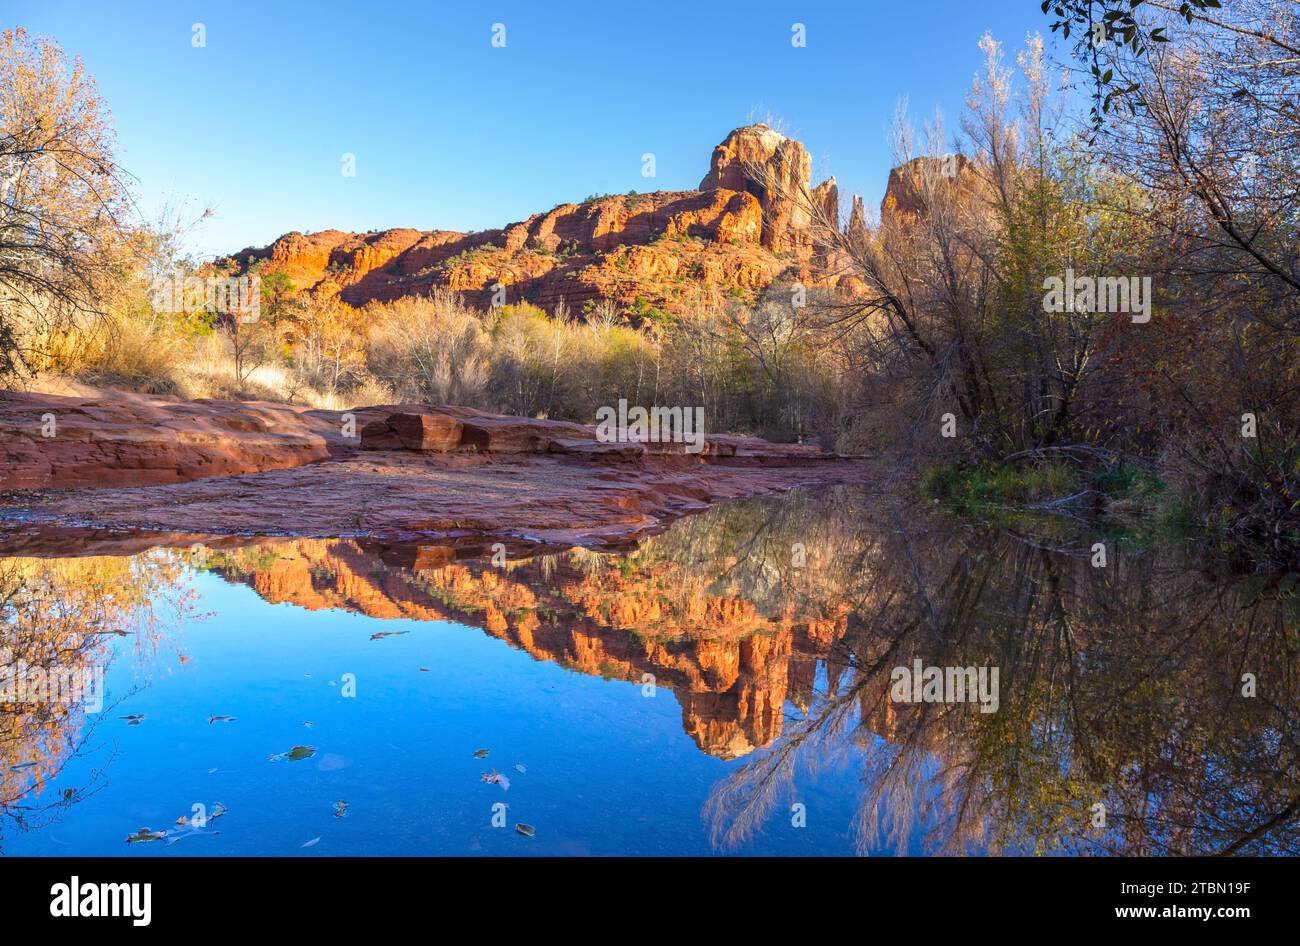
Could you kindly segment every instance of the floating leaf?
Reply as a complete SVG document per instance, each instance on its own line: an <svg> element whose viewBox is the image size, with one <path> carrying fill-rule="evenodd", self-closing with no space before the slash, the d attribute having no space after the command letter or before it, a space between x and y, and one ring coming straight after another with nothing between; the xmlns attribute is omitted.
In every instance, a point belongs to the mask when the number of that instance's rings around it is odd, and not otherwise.
<svg viewBox="0 0 1300 946"><path fill-rule="evenodd" d="M314 728L314 722L310 721L304 721L303 725L308 728Z"/></svg>
<svg viewBox="0 0 1300 946"><path fill-rule="evenodd" d="M210 725L216 722L232 722L236 720L236 717L227 715L215 715L209 717L209 725Z"/></svg>
<svg viewBox="0 0 1300 946"><path fill-rule="evenodd" d="M523 823L517 823L515 827L517 832L522 835L530 838L535 836L535 829L533 826Z"/></svg>
<svg viewBox="0 0 1300 946"><path fill-rule="evenodd" d="M139 725L146 717L142 714L133 714L129 715L125 715L118 718L128 721L128 725L135 726Z"/></svg>
<svg viewBox="0 0 1300 946"><path fill-rule="evenodd" d="M479 759L484 759L488 757L490 752L489 748L480 748L475 750L474 754L474 758Z"/></svg>
<svg viewBox="0 0 1300 946"><path fill-rule="evenodd" d="M391 636L396 636L410 633L407 631L381 631L371 635L370 640L379 640Z"/></svg>
<svg viewBox="0 0 1300 946"><path fill-rule="evenodd" d="M289 751L273 755L268 757L268 761L274 762L281 761L300 761L310 758L315 755L316 751L315 747L299 745L294 747Z"/></svg>
<svg viewBox="0 0 1300 946"><path fill-rule="evenodd" d="M334 801L335 812L334 817L339 818L345 817L347 812L348 806L347 802L343 800Z"/></svg>
<svg viewBox="0 0 1300 946"><path fill-rule="evenodd" d="M524 774L527 770L525 765L516 763L514 767L519 773Z"/></svg>
<svg viewBox="0 0 1300 946"><path fill-rule="evenodd" d="M320 837L316 837L307 841L300 846L302 848L308 848L313 847L319 843L321 839Z"/></svg>
<svg viewBox="0 0 1300 946"><path fill-rule="evenodd" d="M166 839L166 844L170 846L182 840L198 836L203 837L213 837L221 833L217 831L210 831L192 826L184 830L169 833Z"/></svg>
<svg viewBox="0 0 1300 946"><path fill-rule="evenodd" d="M156 841L160 840L167 836L167 831L153 831L147 827L142 827L133 835L128 835L126 839L126 843L140 843Z"/></svg>
<svg viewBox="0 0 1300 946"><path fill-rule="evenodd" d="M503 790L508 791L510 783L507 777L493 770L488 773L481 774L481 780L491 784L497 784L501 786Z"/></svg>

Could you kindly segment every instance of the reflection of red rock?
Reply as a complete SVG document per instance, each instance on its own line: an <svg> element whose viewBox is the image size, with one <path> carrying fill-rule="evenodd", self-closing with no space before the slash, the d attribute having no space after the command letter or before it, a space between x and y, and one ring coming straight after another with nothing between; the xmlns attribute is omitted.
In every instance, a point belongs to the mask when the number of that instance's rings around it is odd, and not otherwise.
<svg viewBox="0 0 1300 946"><path fill-rule="evenodd" d="M791 653L791 636L788 631L770 636L756 635L744 640L736 651L736 670L734 681L725 687L702 692L693 690L678 694L682 706L684 730L705 752L727 759L736 758L776 740L782 732L783 709L789 682L788 675Z"/></svg>
<svg viewBox="0 0 1300 946"><path fill-rule="evenodd" d="M748 600L696 591L679 595L685 577L665 563L627 575L612 569L589 575L561 555L514 564L504 572L481 560L456 562L450 549L368 550L352 540L293 540L233 554L216 567L227 578L248 583L266 600L310 609L341 608L384 619L449 620L478 627L541 660L553 661L577 671L642 684L644 674L652 674L657 686L673 691L681 706L684 730L706 753L733 759L780 737L786 699L806 707L817 659L844 631L844 620L819 617L794 624L790 615L766 617ZM417 571L394 563L407 561L446 564Z"/></svg>

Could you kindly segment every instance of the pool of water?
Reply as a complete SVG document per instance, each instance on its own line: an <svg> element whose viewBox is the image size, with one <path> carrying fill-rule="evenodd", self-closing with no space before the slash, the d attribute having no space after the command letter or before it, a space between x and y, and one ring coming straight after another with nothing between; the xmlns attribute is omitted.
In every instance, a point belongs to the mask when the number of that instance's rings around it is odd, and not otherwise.
<svg viewBox="0 0 1300 946"><path fill-rule="evenodd" d="M574 855L996 853L1295 853L1300 622L1294 577L1235 572L1175 543L1051 523L968 524L891 502L860 488L834 487L724 504L621 552L377 544L357 539L236 540L115 555L104 544L0 559L6 692L0 689L0 852L12 855ZM83 689L64 703L32 683L32 667L73 670Z"/></svg>

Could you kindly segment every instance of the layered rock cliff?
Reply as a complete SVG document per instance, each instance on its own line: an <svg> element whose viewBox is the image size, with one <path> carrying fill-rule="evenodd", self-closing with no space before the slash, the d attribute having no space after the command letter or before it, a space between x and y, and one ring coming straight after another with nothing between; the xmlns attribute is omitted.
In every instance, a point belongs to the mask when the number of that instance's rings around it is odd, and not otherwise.
<svg viewBox="0 0 1300 946"><path fill-rule="evenodd" d="M298 290L336 294L352 305L427 293L438 286L462 293L473 303L488 305L496 285L505 286L507 302L528 301L552 310L562 299L573 312L601 298L611 299L626 312L681 311L696 293L710 288L749 297L776 280L798 280L807 284L837 285L840 278L816 256L809 197L835 221L838 216L838 191L833 179L812 187L810 156L802 144L760 123L735 129L713 151L709 169L698 190L603 196L561 205L502 228L469 233L440 230L397 229L361 234L330 230L312 234L288 233L267 247L245 249L224 262L242 272L255 265L287 273Z"/></svg>

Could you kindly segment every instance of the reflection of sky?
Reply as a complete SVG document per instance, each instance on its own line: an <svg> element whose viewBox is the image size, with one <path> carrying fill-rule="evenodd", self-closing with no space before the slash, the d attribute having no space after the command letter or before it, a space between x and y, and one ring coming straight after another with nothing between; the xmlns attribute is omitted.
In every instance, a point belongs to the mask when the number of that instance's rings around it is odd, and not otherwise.
<svg viewBox="0 0 1300 946"><path fill-rule="evenodd" d="M741 764L707 757L682 730L681 710L670 690L646 699L637 684L590 677L534 658L476 629L447 622L383 621L340 611L309 612L290 605L268 605L251 590L206 574L197 576L198 611L216 614L181 628L176 641L189 658L183 666L169 654L142 679L125 638L107 678L109 702L138 683L148 683L100 723L92 754L70 761L47 794L89 782L92 770L106 765L102 790L73 806L52 826L4 838L6 854L123 854L126 836L142 826L168 830L197 803L226 805L228 813L210 825L216 836L129 846L133 855L234 854L706 854L712 852L701 810L713 784ZM860 787L854 770L841 766L799 783L797 799L807 805L807 828L791 828L787 801L777 807L762 834L743 850L762 854L851 854L849 828ZM270 763L267 757L303 744L318 748L310 760ZM492 804L506 802L509 827L491 828ZM511 780L508 792L479 778L494 767ZM356 698L341 698L340 685L347 672L356 675ZM144 713L145 722L133 728L116 716ZM531 840L514 832L517 821L537 828ZM337 799L349 804L346 818L333 817ZM410 631L371 642L376 631ZM217 714L238 717L234 723L207 722ZM486 761L472 755L481 746L492 750Z"/></svg>

